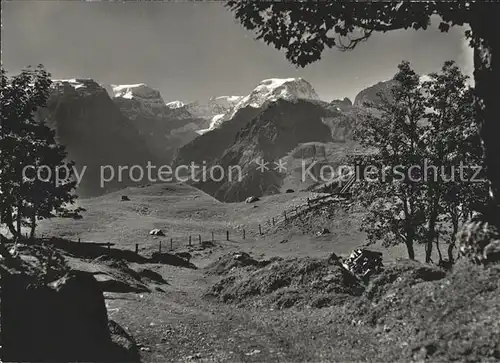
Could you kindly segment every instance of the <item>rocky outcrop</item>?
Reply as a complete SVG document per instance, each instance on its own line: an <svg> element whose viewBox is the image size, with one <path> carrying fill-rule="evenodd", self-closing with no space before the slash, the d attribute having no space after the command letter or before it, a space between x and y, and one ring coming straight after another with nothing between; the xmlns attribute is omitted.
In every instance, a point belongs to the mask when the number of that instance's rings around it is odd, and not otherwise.
<svg viewBox="0 0 500 363"><path fill-rule="evenodd" d="M123 337L131 348L127 351L118 346L110 333L109 323L104 298L96 280L92 275L82 272L72 271L61 278L46 285L38 283L30 276L22 274L2 276L2 358L8 361L50 361L54 362L71 361L139 361L137 351L133 349L134 344L130 337Z"/></svg>
<svg viewBox="0 0 500 363"><path fill-rule="evenodd" d="M340 111L346 111L350 110L353 106L353 104L351 100L348 98L346 97L342 100L334 100L330 102L330 106L331 105L335 107Z"/></svg>
<svg viewBox="0 0 500 363"><path fill-rule="evenodd" d="M372 103L376 104L380 103L380 98L378 94L381 93L390 99L391 99L391 88L398 84L394 79L386 81L380 82L363 90L356 95L354 102L354 106L363 106L367 103Z"/></svg>

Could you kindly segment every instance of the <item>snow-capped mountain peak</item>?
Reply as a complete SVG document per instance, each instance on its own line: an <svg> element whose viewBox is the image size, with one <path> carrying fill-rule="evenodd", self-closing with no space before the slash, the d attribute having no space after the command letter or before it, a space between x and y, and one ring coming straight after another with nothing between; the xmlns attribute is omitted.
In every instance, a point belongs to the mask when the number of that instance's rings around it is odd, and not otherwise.
<svg viewBox="0 0 500 363"><path fill-rule="evenodd" d="M142 98L150 99L157 98L161 98L160 92L150 87L143 83L138 84L124 85L111 85L114 93L114 97L119 97L126 98L130 99L135 97Z"/></svg>
<svg viewBox="0 0 500 363"><path fill-rule="evenodd" d="M107 92L104 86L89 78L76 78L72 79L53 79L52 82L51 88L53 92L64 92L68 90L72 90L82 96L86 96L99 95Z"/></svg>
<svg viewBox="0 0 500 363"><path fill-rule="evenodd" d="M111 85L115 102L121 105L125 102L129 103L128 109L131 111L126 113L127 117L133 120L142 115L150 115L154 117L158 117L168 111L168 109L159 91L154 89L143 83L138 84L118 85Z"/></svg>
<svg viewBox="0 0 500 363"><path fill-rule="evenodd" d="M171 109L177 109L185 106L185 104L181 101L175 100L177 101L173 101L166 103L166 106Z"/></svg>
<svg viewBox="0 0 500 363"><path fill-rule="evenodd" d="M311 84L302 78L272 78L263 80L262 80L256 88L247 96L241 99L233 109L228 118L232 118L239 109L249 106L257 108L261 107L268 102L273 102L279 99L284 99L289 101L293 101L299 99L320 100L320 99Z"/></svg>

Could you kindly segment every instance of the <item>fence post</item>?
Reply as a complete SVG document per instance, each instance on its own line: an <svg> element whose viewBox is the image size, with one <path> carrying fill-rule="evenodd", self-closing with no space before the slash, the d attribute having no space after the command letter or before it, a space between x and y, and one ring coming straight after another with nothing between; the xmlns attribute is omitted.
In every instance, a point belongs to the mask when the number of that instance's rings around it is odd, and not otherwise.
<svg viewBox="0 0 500 363"><path fill-rule="evenodd" d="M275 220L273 216L272 221L272 225L275 226Z"/></svg>
<svg viewBox="0 0 500 363"><path fill-rule="evenodd" d="M161 253L162 246L162 242L160 239L159 244L159 253Z"/></svg>
<svg viewBox="0 0 500 363"><path fill-rule="evenodd" d="M108 251L111 249L111 243L109 242L107 243Z"/></svg>
<svg viewBox="0 0 500 363"><path fill-rule="evenodd" d="M78 239L78 243L81 243L81 239L79 237Z"/></svg>
<svg viewBox="0 0 500 363"><path fill-rule="evenodd" d="M189 246L191 246L191 242L192 238L193 237L189 236Z"/></svg>
<svg viewBox="0 0 500 363"><path fill-rule="evenodd" d="M173 248L173 238L171 238L170 241L170 249L172 252Z"/></svg>
<svg viewBox="0 0 500 363"><path fill-rule="evenodd" d="M259 226L259 234L262 235L262 229L260 223Z"/></svg>
<svg viewBox="0 0 500 363"><path fill-rule="evenodd" d="M201 235L198 236L199 244L203 243L202 242L201 237Z"/></svg>
<svg viewBox="0 0 500 363"><path fill-rule="evenodd" d="M226 240L229 241L229 232L227 229L226 234Z"/></svg>
<svg viewBox="0 0 500 363"><path fill-rule="evenodd" d="M137 244L135 244L135 253L138 254L139 249L139 245Z"/></svg>
<svg viewBox="0 0 500 363"><path fill-rule="evenodd" d="M214 242L214 232L213 231L211 232L212 242Z"/></svg>
<svg viewBox="0 0 500 363"><path fill-rule="evenodd" d="M307 201L308 207L310 205L310 201L309 197L307 197Z"/></svg>
<svg viewBox="0 0 500 363"><path fill-rule="evenodd" d="M245 239L245 229L243 229L243 239Z"/></svg>

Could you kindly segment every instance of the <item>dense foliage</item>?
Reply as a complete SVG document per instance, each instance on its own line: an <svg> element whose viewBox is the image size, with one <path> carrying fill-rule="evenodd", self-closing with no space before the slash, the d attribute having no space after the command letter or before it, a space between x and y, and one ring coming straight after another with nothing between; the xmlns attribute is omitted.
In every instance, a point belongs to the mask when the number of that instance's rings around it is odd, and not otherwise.
<svg viewBox="0 0 500 363"><path fill-rule="evenodd" d="M76 197L72 192L75 187L73 163L66 161L65 147L55 141L55 132L35 116L37 110L45 106L48 99L51 85L50 75L41 65L36 68L28 68L17 75L9 78L2 68L1 73L1 86L0 161L0 203L1 225L6 227L15 238L22 238L22 227L29 227L31 237L35 236L36 220L57 216L78 218L81 208L70 208Z"/></svg>
<svg viewBox="0 0 500 363"><path fill-rule="evenodd" d="M390 95L380 94L380 102L369 104L374 110L361 124L355 135L362 145L378 151L366 156L357 156L355 162L362 165L362 171L354 193L369 210L363 226L371 242L381 240L387 245L402 243L406 244L410 259L414 258L414 243L426 243L426 261L430 262L433 246L440 236L447 236L446 241L451 244L448 259L453 260L452 248L453 238L462 222L469 218L475 206L486 202L487 191L482 164L482 151L472 103L473 91L467 84L467 79L451 61L444 64L441 72L431 74L424 82L407 61L401 63Z"/></svg>

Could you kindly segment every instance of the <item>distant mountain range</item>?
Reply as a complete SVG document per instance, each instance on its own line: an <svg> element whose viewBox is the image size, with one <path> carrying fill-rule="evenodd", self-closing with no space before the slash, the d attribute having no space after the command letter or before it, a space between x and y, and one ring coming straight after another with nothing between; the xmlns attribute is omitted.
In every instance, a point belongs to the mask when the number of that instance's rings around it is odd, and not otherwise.
<svg viewBox="0 0 500 363"><path fill-rule="evenodd" d="M157 165L187 165L191 163L223 166L240 165L245 174L241 181L201 182L194 185L223 201L240 201L249 196L283 192L287 188L302 189L318 186L317 182L297 180L298 159L297 155L315 155L307 161L318 163L316 156L322 153L330 158L321 162L338 166L341 159L356 146L352 141L352 133L361 112L366 112L364 101L376 101L378 91L388 92L394 81L381 82L360 92L353 103L348 98L327 102L320 100L311 84L301 78L275 79L262 80L247 96L214 96L203 102L186 103L179 101L165 102L160 93L145 84L119 85L101 85L90 79L54 80L52 92L47 108L38 112L56 132L59 141L67 146L69 159L89 168L78 193L83 196L97 195L136 183L127 176L120 182L109 183L106 188L100 188L98 180L99 165L144 165L149 161ZM256 170L255 160L260 158L276 161L282 158L288 160L290 170L277 172L272 169L265 173Z"/></svg>

